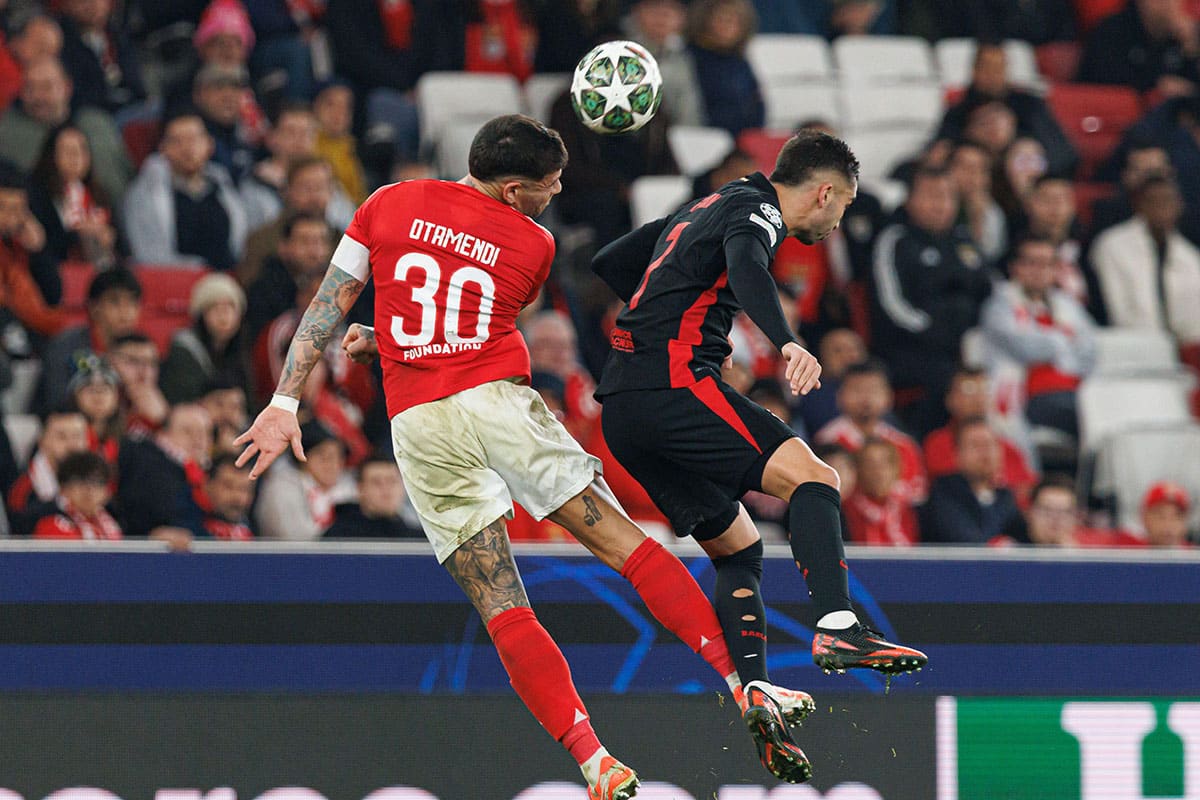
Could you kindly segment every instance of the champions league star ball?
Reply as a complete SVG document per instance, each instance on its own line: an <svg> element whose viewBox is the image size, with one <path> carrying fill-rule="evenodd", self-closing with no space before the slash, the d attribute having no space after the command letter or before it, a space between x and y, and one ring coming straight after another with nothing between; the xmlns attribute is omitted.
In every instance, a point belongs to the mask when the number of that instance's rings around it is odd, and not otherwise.
<svg viewBox="0 0 1200 800"><path fill-rule="evenodd" d="M582 58L574 72L571 88L571 102L577 117L588 129L601 134L616 134L636 131L650 121L659 107L662 97L662 80L657 63L647 50L635 42L617 40L599 45Z"/></svg>

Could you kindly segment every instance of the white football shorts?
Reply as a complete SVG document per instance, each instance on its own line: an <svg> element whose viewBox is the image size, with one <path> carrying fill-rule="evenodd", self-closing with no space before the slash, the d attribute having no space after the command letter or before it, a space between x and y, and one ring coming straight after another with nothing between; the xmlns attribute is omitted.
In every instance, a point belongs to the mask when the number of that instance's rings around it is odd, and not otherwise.
<svg viewBox="0 0 1200 800"><path fill-rule="evenodd" d="M588 487L602 469L600 460L584 451L549 410L539 394L527 386L506 380L486 383L431 402L416 405L396 415L391 422L394 452L411 500L440 564L456 549L500 517L512 519L514 500L540 521Z"/></svg>

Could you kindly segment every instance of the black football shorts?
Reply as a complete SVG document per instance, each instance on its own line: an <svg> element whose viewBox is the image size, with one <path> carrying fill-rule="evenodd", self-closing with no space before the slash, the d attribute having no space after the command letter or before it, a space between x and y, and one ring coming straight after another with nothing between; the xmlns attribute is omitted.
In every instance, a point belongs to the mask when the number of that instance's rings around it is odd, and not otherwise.
<svg viewBox="0 0 1200 800"><path fill-rule="evenodd" d="M607 445L620 463L641 484L680 537L692 535L699 540L715 538L732 524L737 515L737 500L747 491L760 489L762 474L768 459L781 444L797 435L780 419L720 381L708 376L688 388L639 390L616 393L603 397L602 426Z"/></svg>

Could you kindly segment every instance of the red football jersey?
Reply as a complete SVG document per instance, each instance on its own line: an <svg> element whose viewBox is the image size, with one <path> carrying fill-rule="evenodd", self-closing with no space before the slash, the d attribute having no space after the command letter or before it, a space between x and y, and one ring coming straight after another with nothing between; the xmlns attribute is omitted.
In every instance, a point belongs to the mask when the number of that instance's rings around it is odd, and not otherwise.
<svg viewBox="0 0 1200 800"><path fill-rule="evenodd" d="M363 281L372 274L375 281L375 330L384 372L384 386L389 416L488 382L516 377L530 378L529 352L515 322L520 310L535 299L548 274L554 254L552 234L525 215L465 184L432 180L416 180L385 186L374 193L358 210L333 256L333 264Z"/></svg>

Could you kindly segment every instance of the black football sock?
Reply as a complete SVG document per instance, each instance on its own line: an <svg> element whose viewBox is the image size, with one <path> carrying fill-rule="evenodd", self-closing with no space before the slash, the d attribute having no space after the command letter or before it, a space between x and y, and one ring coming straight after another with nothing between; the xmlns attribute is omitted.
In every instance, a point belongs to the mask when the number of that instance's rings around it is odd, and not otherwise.
<svg viewBox="0 0 1200 800"><path fill-rule="evenodd" d="M762 571L763 546L760 540L735 554L712 559L716 574L715 611L722 628L727 646L743 686L754 680L767 681L765 609L760 590Z"/></svg>
<svg viewBox="0 0 1200 800"><path fill-rule="evenodd" d="M808 482L799 486L792 495L789 504L789 528L792 553L806 581L818 618L834 612L852 610L848 586L848 569L846 563L841 529L839 492L827 484L816 482Z"/></svg>

